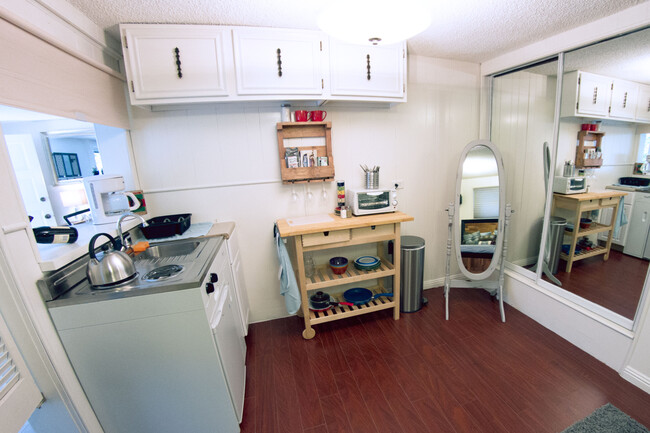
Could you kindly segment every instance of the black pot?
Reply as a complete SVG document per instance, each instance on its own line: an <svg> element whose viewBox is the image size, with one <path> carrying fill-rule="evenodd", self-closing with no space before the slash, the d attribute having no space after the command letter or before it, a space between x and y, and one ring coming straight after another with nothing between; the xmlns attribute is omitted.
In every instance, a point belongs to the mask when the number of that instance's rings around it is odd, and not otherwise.
<svg viewBox="0 0 650 433"><path fill-rule="evenodd" d="M319 291L310 297L311 308L316 309L324 309L330 307L330 295L321 291Z"/></svg>

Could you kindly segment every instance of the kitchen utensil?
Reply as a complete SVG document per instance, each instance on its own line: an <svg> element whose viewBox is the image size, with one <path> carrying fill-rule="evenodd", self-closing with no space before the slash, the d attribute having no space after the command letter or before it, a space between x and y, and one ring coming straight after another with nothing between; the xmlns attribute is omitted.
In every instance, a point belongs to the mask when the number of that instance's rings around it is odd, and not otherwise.
<svg viewBox="0 0 650 433"><path fill-rule="evenodd" d="M334 274L344 274L347 269L348 263L348 259L344 257L332 257L329 262L331 269Z"/></svg>
<svg viewBox="0 0 650 433"><path fill-rule="evenodd" d="M373 270L378 268L382 264L379 258L375 256L362 256L354 260L354 264L357 269L362 270Z"/></svg>
<svg viewBox="0 0 650 433"><path fill-rule="evenodd" d="M351 288L353 289L346 290L343 295L345 300L356 305L366 304L371 301L378 297L386 296L387 297L392 297L394 293L385 293L373 294L369 289L363 288Z"/></svg>
<svg viewBox="0 0 650 433"><path fill-rule="evenodd" d="M137 274L133 260L125 252L119 251L120 247L117 241L110 235L106 233L99 233L92 237L89 243L89 251L90 261L88 262L86 274L92 286L96 288L108 288L117 284L128 280L132 278ZM109 238L112 249L108 246L103 247L103 256L99 260L95 253L95 240L102 236Z"/></svg>
<svg viewBox="0 0 650 433"><path fill-rule="evenodd" d="M152 218L147 221L147 226L141 228L143 235L148 239L164 238L184 233L191 226L191 213L168 215Z"/></svg>
<svg viewBox="0 0 650 433"><path fill-rule="evenodd" d="M321 291L319 291L310 297L310 309L313 311L325 311L329 309L333 306L344 305L350 306L354 306L356 304L349 302L337 302L334 297L328 294Z"/></svg>

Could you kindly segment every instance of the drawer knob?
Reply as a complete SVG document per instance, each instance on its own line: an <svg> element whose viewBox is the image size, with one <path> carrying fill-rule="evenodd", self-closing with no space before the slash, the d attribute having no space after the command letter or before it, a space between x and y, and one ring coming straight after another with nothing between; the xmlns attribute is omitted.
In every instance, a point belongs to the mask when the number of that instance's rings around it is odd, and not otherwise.
<svg viewBox="0 0 650 433"><path fill-rule="evenodd" d="M210 273L210 281L211 283L215 283L218 282L218 274L216 273Z"/></svg>
<svg viewBox="0 0 650 433"><path fill-rule="evenodd" d="M211 283L206 283L205 288L206 292L208 295L214 292L215 290L214 285Z"/></svg>

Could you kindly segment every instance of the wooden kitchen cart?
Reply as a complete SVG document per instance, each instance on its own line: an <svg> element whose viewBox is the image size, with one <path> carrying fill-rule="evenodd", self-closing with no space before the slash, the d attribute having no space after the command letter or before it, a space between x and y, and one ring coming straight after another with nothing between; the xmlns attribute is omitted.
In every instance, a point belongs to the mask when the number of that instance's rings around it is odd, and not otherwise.
<svg viewBox="0 0 650 433"><path fill-rule="evenodd" d="M625 196L626 192L609 190L602 192L593 192L565 195L557 193L553 195L552 215L556 215L556 209L565 209L573 212L574 229L571 231L565 229L565 234L571 236L571 240L568 254L561 252L560 258L566 260L566 273L571 272L572 265L575 261L603 254L603 261L608 259L612 240L613 230L615 225L618 208L620 201L620 197ZM590 227L585 229L580 228L580 222L583 212L606 208L612 207L612 217L609 225L592 222ZM599 233L609 231L605 246L597 245L592 249L588 251L582 251L576 254L575 250L578 239L583 236Z"/></svg>
<svg viewBox="0 0 650 433"><path fill-rule="evenodd" d="M290 225L287 219L277 221L277 228L282 238L290 238L292 260L301 295L301 307L305 328L302 334L304 339L312 339L315 335L313 325L386 309L393 309L393 316L395 320L399 319L400 305L400 223L415 219L401 212L345 218L330 214L332 221L300 225ZM382 290L381 281L385 277L393 277L393 297L379 297L363 305L349 306L340 305L325 311L311 311L309 307L309 298L315 291L346 284L372 280L378 280L378 287L373 290L374 294ZM349 257L349 264L345 273L340 275L333 274L328 263L316 267L314 274L311 278L306 277L305 270L304 253L322 250L335 250L344 247L377 243L377 254L381 260L381 266L375 270L365 271L356 269L353 262L355 258ZM386 241L393 241L393 260L389 260L385 255L383 246ZM343 301L342 293L337 300Z"/></svg>

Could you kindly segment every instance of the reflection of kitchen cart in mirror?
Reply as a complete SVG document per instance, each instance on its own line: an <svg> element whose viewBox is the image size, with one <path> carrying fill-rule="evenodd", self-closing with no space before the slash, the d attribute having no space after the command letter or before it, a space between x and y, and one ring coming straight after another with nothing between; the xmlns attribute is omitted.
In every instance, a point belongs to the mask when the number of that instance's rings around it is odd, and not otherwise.
<svg viewBox="0 0 650 433"><path fill-rule="evenodd" d="M505 322L505 315L503 301L504 265L507 246L507 229L512 211L509 204L505 204L505 175L501 156L497 148L488 140L476 140L468 144L461 154L456 183L455 202L448 205L448 230L446 272L444 288L446 319L449 320L449 299L451 287L464 288L482 288L498 298L501 320ZM464 279L451 278L451 261L452 249L454 249L457 262Z"/></svg>

